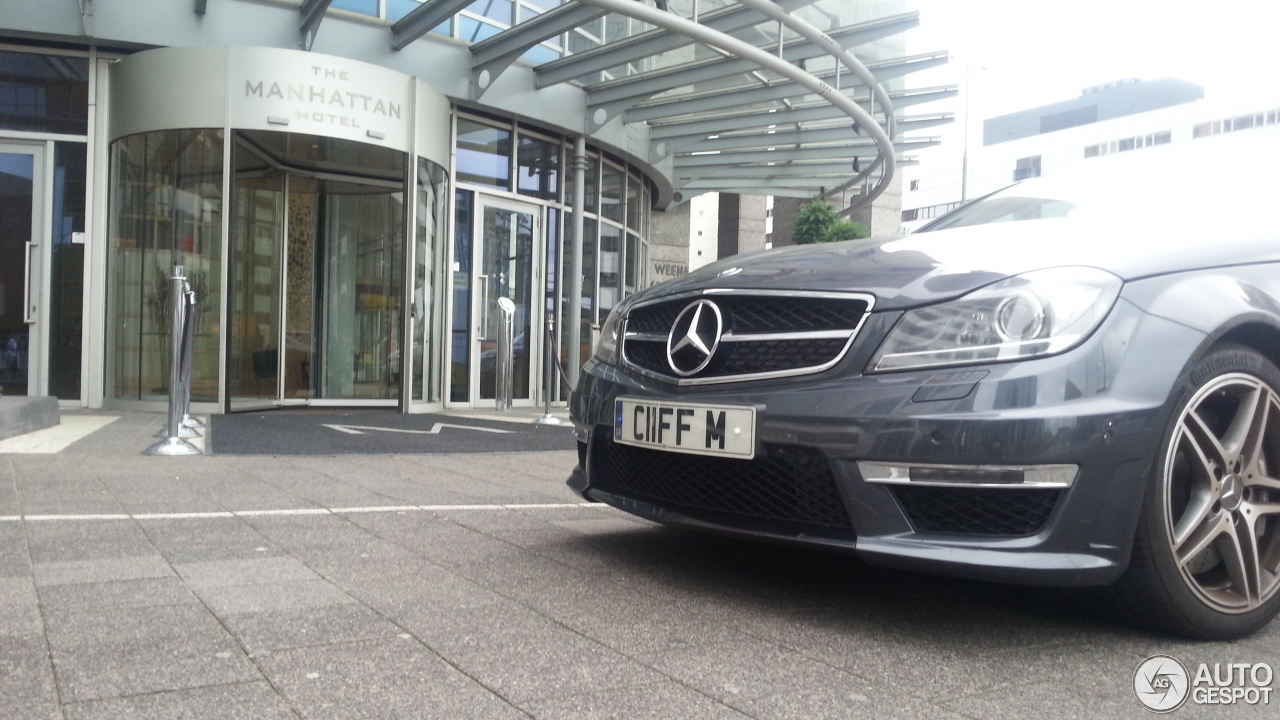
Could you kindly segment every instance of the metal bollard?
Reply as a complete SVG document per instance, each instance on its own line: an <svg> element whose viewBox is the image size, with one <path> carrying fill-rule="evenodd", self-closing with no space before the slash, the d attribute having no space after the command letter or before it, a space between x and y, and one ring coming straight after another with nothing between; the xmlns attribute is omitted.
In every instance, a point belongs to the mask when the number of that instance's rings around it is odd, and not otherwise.
<svg viewBox="0 0 1280 720"><path fill-rule="evenodd" d="M562 421L551 413L554 377L554 365L557 360L555 342L555 319L548 317L547 322L547 335L548 339L546 356L544 360L545 368L543 393L544 391L544 414L532 422L537 425L557 426L562 424Z"/></svg>
<svg viewBox="0 0 1280 720"><path fill-rule="evenodd" d="M500 310L496 365L495 389L496 409L502 411L511 409L513 397L514 371L514 322L515 304L510 298L500 297L497 302Z"/></svg>
<svg viewBox="0 0 1280 720"><path fill-rule="evenodd" d="M187 346L185 341L187 316L187 286L183 266L175 264L171 278L172 298L169 412L166 426L161 437L166 438L145 449L144 455L177 456L203 454L200 450L182 438L200 436L193 430L182 425L185 391L183 365L187 363L186 380L189 384L189 365L190 359L185 351Z"/></svg>
<svg viewBox="0 0 1280 720"><path fill-rule="evenodd" d="M195 328L197 319L195 313L197 298L189 283L184 281L184 298L185 302L184 327L184 360L182 374L182 385L183 397L181 426L193 430L205 427L204 423L190 414L191 391L191 372L193 357ZM197 431L195 436L200 436Z"/></svg>

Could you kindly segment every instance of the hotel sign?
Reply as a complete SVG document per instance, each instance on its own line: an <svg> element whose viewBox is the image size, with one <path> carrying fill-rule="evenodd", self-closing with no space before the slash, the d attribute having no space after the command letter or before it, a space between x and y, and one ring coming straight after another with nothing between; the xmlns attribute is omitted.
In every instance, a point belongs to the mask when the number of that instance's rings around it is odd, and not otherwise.
<svg viewBox="0 0 1280 720"><path fill-rule="evenodd" d="M230 55L228 84L230 126L316 134L366 142L402 150L409 149L413 116L412 79L395 71L343 58L267 48L234 48Z"/></svg>

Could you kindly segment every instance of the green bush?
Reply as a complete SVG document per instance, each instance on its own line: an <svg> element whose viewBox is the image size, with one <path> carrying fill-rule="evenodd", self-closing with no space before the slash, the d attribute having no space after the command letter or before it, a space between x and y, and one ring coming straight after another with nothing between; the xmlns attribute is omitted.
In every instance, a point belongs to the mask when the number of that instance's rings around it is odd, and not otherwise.
<svg viewBox="0 0 1280 720"><path fill-rule="evenodd" d="M802 204L793 222L793 244L808 244L834 242L868 237L868 233L860 224L840 217L832 207L822 197L815 197Z"/></svg>

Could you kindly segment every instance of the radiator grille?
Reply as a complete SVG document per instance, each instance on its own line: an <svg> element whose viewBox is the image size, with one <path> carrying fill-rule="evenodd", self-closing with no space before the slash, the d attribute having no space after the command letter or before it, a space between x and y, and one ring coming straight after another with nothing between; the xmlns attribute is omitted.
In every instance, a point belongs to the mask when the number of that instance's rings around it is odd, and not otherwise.
<svg viewBox="0 0 1280 720"><path fill-rule="evenodd" d="M627 314L622 356L629 365L650 375L684 385L803 374L821 371L834 365L844 355L870 309L871 297L852 294L820 297L773 295L718 294L679 298L638 306ZM709 362L694 375L677 377L667 355L668 340L677 321L686 307L699 299L715 303L723 320L719 344Z"/></svg>

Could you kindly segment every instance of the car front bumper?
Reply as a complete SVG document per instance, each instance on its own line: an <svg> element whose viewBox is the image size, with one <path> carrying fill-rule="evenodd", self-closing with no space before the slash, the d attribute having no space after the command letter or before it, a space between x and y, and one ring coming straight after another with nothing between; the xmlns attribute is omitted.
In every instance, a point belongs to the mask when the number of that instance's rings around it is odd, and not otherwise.
<svg viewBox="0 0 1280 720"><path fill-rule="evenodd" d="M583 496L665 524L737 536L852 551L869 563L986 580L1045 585L1098 585L1113 582L1126 567L1145 486L1168 417L1167 400L1184 367L1205 336L1122 304L1091 339L1064 355L1006 364L877 375L860 375L867 353L854 353L840 366L822 374L783 380L680 389L594 361L586 365L571 404L582 459L568 483ZM788 456L807 452L829 468L829 480L811 480L806 466L798 493L789 478L782 502L753 467L669 452L635 449L612 443L615 399L621 395L695 404L745 405L757 408L758 459L795 464ZM1043 496L1018 488L1002 489L905 487L867 482L858 469L859 460L911 465L943 465L964 467L1074 465L1079 469L1070 487ZM825 508L775 511L779 504L836 505L834 516ZM656 491L649 479L673 475ZM749 495L760 500L743 503L733 495ZM686 488L709 477L692 495ZM809 489L829 481L833 489ZM622 474L640 483L618 482Z"/></svg>

